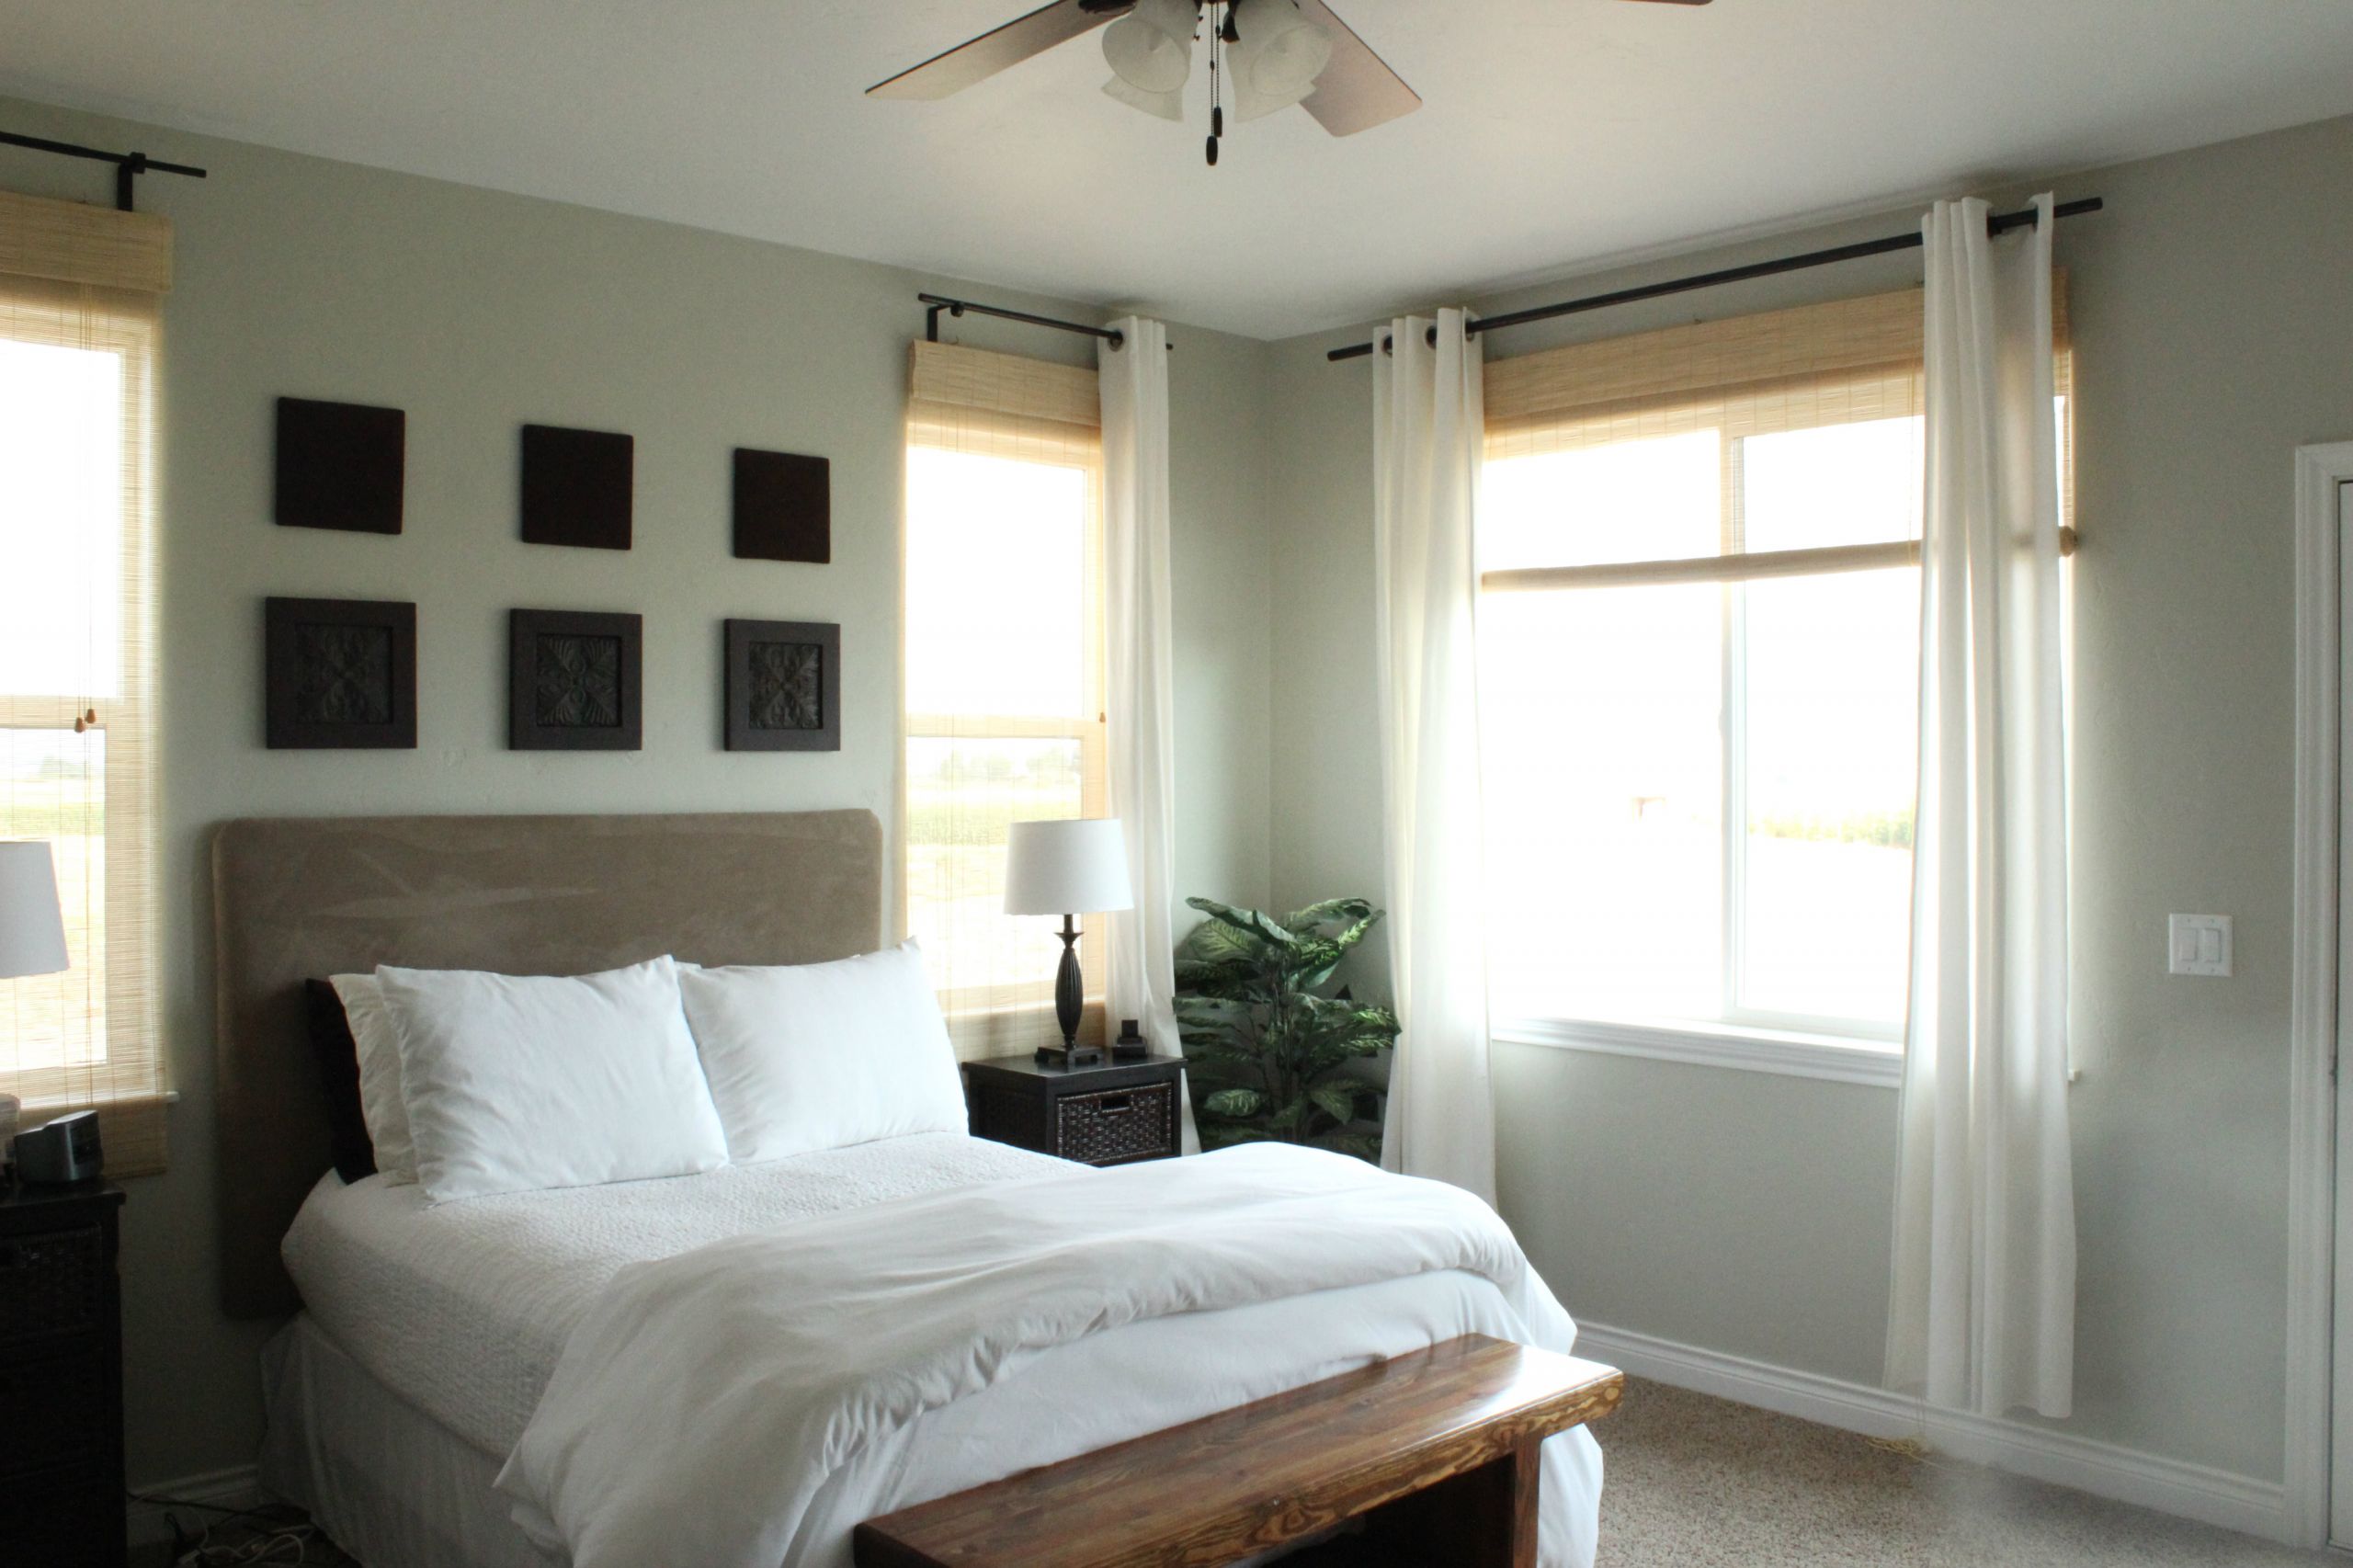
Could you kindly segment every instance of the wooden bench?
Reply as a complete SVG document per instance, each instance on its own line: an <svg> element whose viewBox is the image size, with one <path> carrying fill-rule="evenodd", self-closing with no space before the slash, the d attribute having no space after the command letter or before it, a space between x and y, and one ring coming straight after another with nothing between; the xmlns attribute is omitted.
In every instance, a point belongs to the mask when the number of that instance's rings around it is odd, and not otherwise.
<svg viewBox="0 0 2353 1568"><path fill-rule="evenodd" d="M1212 1568L1360 1519L1364 1525L1299 1558L1316 1564L1422 1563L1459 1568L1534 1568L1541 1439L1610 1413L1622 1394L1623 1374L1605 1366L1479 1335L1468 1336L864 1523L853 1536L857 1568Z"/></svg>

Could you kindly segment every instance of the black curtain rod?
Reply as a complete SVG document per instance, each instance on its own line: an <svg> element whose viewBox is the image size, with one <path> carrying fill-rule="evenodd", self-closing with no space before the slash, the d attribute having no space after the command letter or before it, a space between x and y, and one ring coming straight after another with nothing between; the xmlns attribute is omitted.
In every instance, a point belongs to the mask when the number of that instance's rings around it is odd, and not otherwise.
<svg viewBox="0 0 2353 1568"><path fill-rule="evenodd" d="M1797 255L1483 318L1466 324L1466 334L1476 334L1571 314L1923 246L1923 235L1915 232ZM2038 223L2037 209L2028 209L1988 217L1988 233L1997 234ZM2053 217L2067 218L2102 210L2103 199L2088 198L2056 205ZM1369 341L1327 352L1327 359L1334 362L1365 357L1374 352L1377 344ZM1378 346L1386 350L1390 341L1383 337ZM1435 344L1435 327L1430 328L1429 341Z"/></svg>
<svg viewBox="0 0 2353 1568"><path fill-rule="evenodd" d="M926 307L926 341L938 342L938 319L943 312L958 318L970 312L1095 337L1108 342L1114 349L1121 347L1125 340L1122 332L934 294L918 293L918 301Z"/></svg>
<svg viewBox="0 0 2353 1568"><path fill-rule="evenodd" d="M1124 335L1117 331L926 293L918 293L917 300L926 307L926 341L938 342L938 320L943 312L958 318L971 312L1096 337L1107 341L1116 348L1124 343Z"/></svg>
<svg viewBox="0 0 2353 1568"><path fill-rule="evenodd" d="M0 142L56 154L113 164L116 169L116 207L121 211L134 210L134 184L136 176L154 171L198 178L207 178L206 169L152 158L141 152L121 153L0 130Z"/></svg>

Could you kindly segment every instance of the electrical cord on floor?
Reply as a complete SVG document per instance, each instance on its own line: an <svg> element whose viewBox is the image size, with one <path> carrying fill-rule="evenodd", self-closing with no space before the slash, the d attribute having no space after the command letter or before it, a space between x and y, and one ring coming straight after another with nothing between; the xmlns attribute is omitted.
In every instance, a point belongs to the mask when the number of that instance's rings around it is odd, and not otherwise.
<svg viewBox="0 0 2353 1568"><path fill-rule="evenodd" d="M351 1561L327 1542L299 1510L282 1507L238 1508L195 1500L132 1492L128 1494L136 1501L165 1508L163 1517L173 1537L171 1562L175 1568L259 1568L263 1565L340 1564ZM192 1509L217 1516L191 1530L173 1510Z"/></svg>

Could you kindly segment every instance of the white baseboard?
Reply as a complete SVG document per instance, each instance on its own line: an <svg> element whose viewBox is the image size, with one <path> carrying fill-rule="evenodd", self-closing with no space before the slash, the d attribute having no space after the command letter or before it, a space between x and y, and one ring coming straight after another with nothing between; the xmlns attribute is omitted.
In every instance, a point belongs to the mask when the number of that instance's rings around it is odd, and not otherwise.
<svg viewBox="0 0 2353 1568"><path fill-rule="evenodd" d="M140 1500L127 1502L129 1541L133 1550L154 1544L168 1544L174 1537L164 1516L176 1511L184 1527L192 1530L220 1517L213 1509L244 1509L257 1506L267 1500L260 1487L256 1465L249 1464L134 1488L142 1499L164 1498L207 1506L175 1507L174 1503Z"/></svg>
<svg viewBox="0 0 2353 1568"><path fill-rule="evenodd" d="M1577 1353L1617 1366L1632 1375L1871 1437L1921 1438L1939 1451L2006 1471L2276 1540L2288 1538L2283 1485L2021 1423L1936 1410L1888 1391L1671 1342L1639 1333L1580 1322Z"/></svg>

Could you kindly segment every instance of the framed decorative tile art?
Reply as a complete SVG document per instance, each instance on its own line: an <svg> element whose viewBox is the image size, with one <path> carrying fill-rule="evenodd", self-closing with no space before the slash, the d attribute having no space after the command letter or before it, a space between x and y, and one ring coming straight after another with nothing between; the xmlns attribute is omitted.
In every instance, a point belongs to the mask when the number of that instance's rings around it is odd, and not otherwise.
<svg viewBox="0 0 2353 1568"><path fill-rule="evenodd" d="M841 746L840 701L840 629L838 624L729 619L725 621L724 746L731 751L838 751Z"/></svg>
<svg viewBox="0 0 2353 1568"><path fill-rule="evenodd" d="M638 750L642 748L642 618L636 614L517 609L510 611L509 747L517 750Z"/></svg>
<svg viewBox="0 0 2353 1568"><path fill-rule="evenodd" d="M404 602L269 597L265 602L265 740L269 749L415 748L416 744L415 605Z"/></svg>

